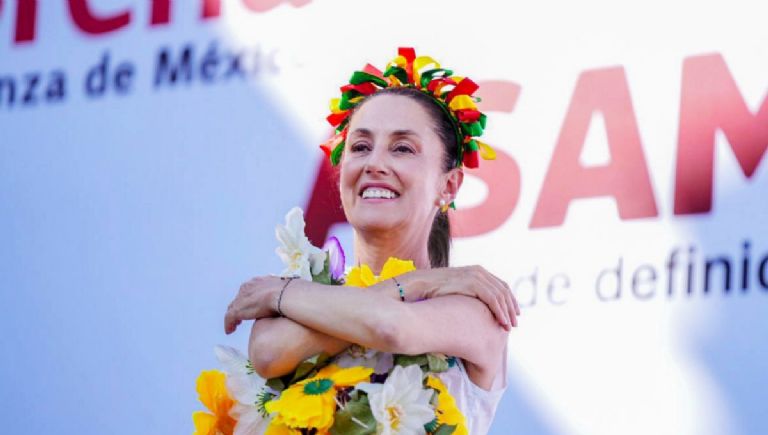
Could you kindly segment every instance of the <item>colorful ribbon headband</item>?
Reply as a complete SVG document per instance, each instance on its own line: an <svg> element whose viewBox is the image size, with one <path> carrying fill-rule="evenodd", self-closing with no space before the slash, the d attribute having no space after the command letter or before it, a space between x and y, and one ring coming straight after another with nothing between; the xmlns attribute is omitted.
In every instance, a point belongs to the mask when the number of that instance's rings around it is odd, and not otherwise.
<svg viewBox="0 0 768 435"><path fill-rule="evenodd" d="M348 130L349 119L356 106L364 99L382 89L394 87L412 87L431 95L450 117L456 127L457 141L459 145L457 167L477 168L479 164L479 157L485 160L493 160L496 156L494 150L488 145L476 139L483 134L486 124L486 115L479 111L475 103L481 100L473 95L479 86L469 78L454 76L452 70L441 68L440 64L428 56L416 56L414 48L399 48L397 57L389 62L384 73L369 64L361 71L354 72L347 85L341 87L341 97L332 99L330 105L331 113L326 119L335 129L335 135L325 143L320 145L335 167L340 161Z"/></svg>

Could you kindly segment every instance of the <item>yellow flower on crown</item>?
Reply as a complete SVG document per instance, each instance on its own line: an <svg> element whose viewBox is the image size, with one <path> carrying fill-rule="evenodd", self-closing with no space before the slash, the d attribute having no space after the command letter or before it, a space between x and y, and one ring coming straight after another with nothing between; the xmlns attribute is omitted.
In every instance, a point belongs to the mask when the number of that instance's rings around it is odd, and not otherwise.
<svg viewBox="0 0 768 435"><path fill-rule="evenodd" d="M437 377L431 375L427 377L427 386L438 392L437 401L437 405L435 411L438 424L443 424L456 427L453 433L455 435L468 435L465 418L457 406L454 398L448 391L446 385Z"/></svg>
<svg viewBox="0 0 768 435"><path fill-rule="evenodd" d="M233 418L229 416L229 412L234 403L227 390L225 384L226 376L223 372L216 370L209 370L207 371L202 371L197 380L197 391L199 395L199 399L211 412L198 411L193 413L193 420L195 427L194 435L232 435L236 422Z"/></svg>
<svg viewBox="0 0 768 435"><path fill-rule="evenodd" d="M362 367L355 367L343 369L332 364L323 368L314 376L291 385L281 393L279 398L266 403L265 407L268 413L276 413L270 427L274 432L268 429L267 433L292 433L283 429L298 428L316 428L319 434L325 433L333 425L336 402L337 389L354 386L359 383L370 379L373 369Z"/></svg>
<svg viewBox="0 0 768 435"><path fill-rule="evenodd" d="M347 275L345 283L346 286L363 287L369 287L379 282L384 281L393 277L401 275L411 271L416 270L414 263L410 260L402 260L391 256L385 263L379 276L375 276L368 265L364 265L357 267L353 267Z"/></svg>

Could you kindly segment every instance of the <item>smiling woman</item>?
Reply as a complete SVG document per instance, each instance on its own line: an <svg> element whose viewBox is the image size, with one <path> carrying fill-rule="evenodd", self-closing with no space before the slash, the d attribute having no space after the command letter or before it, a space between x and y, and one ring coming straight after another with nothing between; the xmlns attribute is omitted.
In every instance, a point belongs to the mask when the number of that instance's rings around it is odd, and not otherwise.
<svg viewBox="0 0 768 435"><path fill-rule="evenodd" d="M394 359L409 355L432 354L450 355L450 368L439 373L397 375L398 383L415 375L419 392L422 380L435 391L449 391L459 411L449 413L443 400L434 404L438 423L452 426L454 433L486 434L506 384L506 346L509 329L517 324L519 308L506 283L480 266L449 267L450 233L447 212L463 182L463 166L477 167L477 155L493 158L491 149L472 137L481 134L486 118L477 110L471 97L477 86L468 79L457 78L428 57L415 57L413 50L403 49L385 73L357 72L350 84L342 88L344 95L334 103L334 112L328 120L336 124L338 136L325 147L334 163L340 166L339 188L344 212L354 231L354 259L382 276L364 288L329 286L303 280L282 281L274 277L258 277L244 284L227 312L226 329L231 333L242 320L259 319L253 326L248 351L254 370L267 379L292 372L301 361L321 352L329 353L338 367L368 366L378 374L390 374ZM394 404L378 417L377 433L433 433L428 419L415 426L402 427L400 421L418 421L404 414L406 407ZM387 268L392 266L391 257L411 259L417 270L387 280ZM387 395L373 387L369 394L372 406Z"/></svg>
<svg viewBox="0 0 768 435"><path fill-rule="evenodd" d="M409 233L404 239L415 246L428 246L427 258L413 258L419 268L448 266L450 243L449 223L444 207L454 199L463 179L463 173L456 163L458 156L455 128L449 118L429 96L414 88L399 87L384 89L371 96L359 105L352 116L341 171L340 187L342 203L348 222L364 231L354 233L360 237L377 232L365 231L367 227L374 229L377 224ZM392 209L386 211L377 205L383 202L367 198L369 188L391 192L392 198L387 197L385 204L390 204ZM431 227L426 239L420 229ZM440 213L435 213L435 206L441 207ZM368 264L369 259L362 258L361 262Z"/></svg>

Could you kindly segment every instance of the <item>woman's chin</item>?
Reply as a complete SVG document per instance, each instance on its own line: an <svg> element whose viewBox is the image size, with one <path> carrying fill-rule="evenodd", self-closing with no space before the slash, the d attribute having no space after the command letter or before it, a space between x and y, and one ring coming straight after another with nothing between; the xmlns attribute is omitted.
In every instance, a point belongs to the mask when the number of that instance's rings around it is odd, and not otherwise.
<svg viewBox="0 0 768 435"><path fill-rule="evenodd" d="M404 223L405 219L391 212L369 210L361 213L357 213L355 217L349 221L358 230L368 232L378 232L394 230L399 227Z"/></svg>

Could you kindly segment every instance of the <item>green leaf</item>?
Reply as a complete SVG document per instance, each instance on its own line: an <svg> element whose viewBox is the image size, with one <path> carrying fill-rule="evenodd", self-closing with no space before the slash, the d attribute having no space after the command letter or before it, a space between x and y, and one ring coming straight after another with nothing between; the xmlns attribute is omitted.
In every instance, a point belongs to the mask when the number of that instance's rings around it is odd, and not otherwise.
<svg viewBox="0 0 768 435"><path fill-rule="evenodd" d="M324 266L322 271L316 275L312 275L313 281L321 284L330 285L332 281L330 272L329 257L328 253L326 251L326 256L324 262Z"/></svg>
<svg viewBox="0 0 768 435"><path fill-rule="evenodd" d="M439 373L447 371L449 367L449 364L447 360L431 353L427 354L428 368L429 372L435 373Z"/></svg>
<svg viewBox="0 0 768 435"><path fill-rule="evenodd" d="M267 380L266 383L267 386L277 391L283 391L286 387L286 386L282 379L278 377L279 378L272 378Z"/></svg>
<svg viewBox="0 0 768 435"><path fill-rule="evenodd" d="M312 374L322 368L329 359L330 355L324 352L313 356L305 360L299 364L290 379L289 385L309 377Z"/></svg>
<svg viewBox="0 0 768 435"><path fill-rule="evenodd" d="M449 425L443 424L438 427L437 431L434 432L434 435L449 435L453 433L456 429L456 425Z"/></svg>
<svg viewBox="0 0 768 435"><path fill-rule="evenodd" d="M418 355L395 355L394 359L394 363L401 366L406 367L415 364L420 366L424 368L428 367L428 358L426 354L422 354Z"/></svg>
<svg viewBox="0 0 768 435"><path fill-rule="evenodd" d="M337 411L334 416L334 423L330 430L331 435L368 435L376 433L377 423L370 409L370 405L367 396L361 395L356 400L352 400L347 403L344 408Z"/></svg>
<svg viewBox="0 0 768 435"><path fill-rule="evenodd" d="M415 355L395 355L394 360L395 365L399 365L405 367L416 364L426 373L439 373L447 371L450 367L450 363L446 358L436 354L430 353L425 354Z"/></svg>
<svg viewBox="0 0 768 435"><path fill-rule="evenodd" d="M275 390L282 391L293 384L314 375L323 367L327 364L330 359L330 355L326 353L320 353L309 358L300 363L293 372L280 377L274 378L267 380L266 385Z"/></svg>

